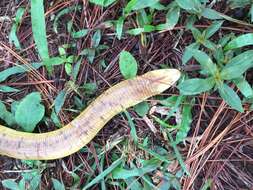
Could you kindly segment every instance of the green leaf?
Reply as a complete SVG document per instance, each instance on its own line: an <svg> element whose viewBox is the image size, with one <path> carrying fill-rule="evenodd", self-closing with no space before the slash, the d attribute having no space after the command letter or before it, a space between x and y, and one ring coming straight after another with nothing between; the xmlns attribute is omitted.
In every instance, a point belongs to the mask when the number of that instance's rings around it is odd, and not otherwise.
<svg viewBox="0 0 253 190"><path fill-rule="evenodd" d="M224 49L227 50L235 49L238 48L250 45L253 45L253 33L247 33L249 34L245 34L238 36L240 37L237 37L231 41L226 45Z"/></svg>
<svg viewBox="0 0 253 190"><path fill-rule="evenodd" d="M39 94L38 92L34 92L29 94L24 98L23 98L17 107L17 109L15 113L15 119L17 123L21 126L24 131L28 132L32 132L36 126L42 119L44 116L45 112L45 108L44 106L40 104L41 100L40 92Z"/></svg>
<svg viewBox="0 0 253 190"><path fill-rule="evenodd" d="M193 43L191 44L185 48L185 50L182 57L182 64L184 65L191 59L193 55L192 54L192 50L198 50L200 46L200 44L198 43Z"/></svg>
<svg viewBox="0 0 253 190"><path fill-rule="evenodd" d="M152 7L153 6L159 2L159 0L151 0L153 1L149 0L131 0L127 5L125 9L125 12L128 13L133 10L138 10L143 9L148 7Z"/></svg>
<svg viewBox="0 0 253 190"><path fill-rule="evenodd" d="M53 58L44 59L43 64L47 66L49 68L54 68L52 67L56 65L60 65L64 63L65 63L66 59L61 57L51 57Z"/></svg>
<svg viewBox="0 0 253 190"><path fill-rule="evenodd" d="M213 20L218 19L225 19L231 22L237 23L238 24L252 27L253 25L249 23L241 21L242 20L238 20L226 15L216 11L217 10L209 9L211 8L207 8L202 11L202 16L206 17L204 18L215 19Z"/></svg>
<svg viewBox="0 0 253 190"><path fill-rule="evenodd" d="M83 50L82 51L80 54L80 55L84 55L88 57L87 58L89 62L89 63L93 63L95 56L95 49L91 48L87 48Z"/></svg>
<svg viewBox="0 0 253 190"><path fill-rule="evenodd" d="M135 36L140 34L144 32L144 28L136 28L128 30L125 32L131 35L134 35Z"/></svg>
<svg viewBox="0 0 253 190"><path fill-rule="evenodd" d="M52 179L54 190L65 190L65 188L64 184L63 184L59 181L56 179L52 178Z"/></svg>
<svg viewBox="0 0 253 190"><path fill-rule="evenodd" d="M71 35L73 38L80 38L84 37L88 34L89 30L87 29L83 29L81 30L80 30L76 32L72 32Z"/></svg>
<svg viewBox="0 0 253 190"><path fill-rule="evenodd" d="M214 86L215 84L215 80L211 77L212 78L205 79L201 79L197 78L191 79L186 80L179 84L178 88L180 89L180 93L184 95L194 95L211 90Z"/></svg>
<svg viewBox="0 0 253 190"><path fill-rule="evenodd" d="M199 0L176 0L177 4L183 9L191 11L199 12L201 9L201 4Z"/></svg>
<svg viewBox="0 0 253 190"><path fill-rule="evenodd" d="M214 76L218 71L217 67L213 62L209 56L205 53L199 50L189 50L192 54L195 59L199 62L203 70L208 73Z"/></svg>
<svg viewBox="0 0 253 190"><path fill-rule="evenodd" d="M215 51L217 48L216 44L209 40L205 40L202 42L202 46L203 45L207 48L213 51Z"/></svg>
<svg viewBox="0 0 253 190"><path fill-rule="evenodd" d="M57 99L55 99L53 104L54 104L55 111L58 116L58 112L59 113L61 109L64 104L67 94L65 90L61 90L63 91L60 91L56 98Z"/></svg>
<svg viewBox="0 0 253 190"><path fill-rule="evenodd" d="M153 160L145 160L142 164L143 167L139 168L129 169L119 168L114 169L112 173L113 179L126 179L131 177L142 176L157 169L160 166L161 162L162 161L155 159L151 159Z"/></svg>
<svg viewBox="0 0 253 190"><path fill-rule="evenodd" d="M9 93L14 92L18 92L21 90L18 89L3 85L0 85L0 92Z"/></svg>
<svg viewBox="0 0 253 190"><path fill-rule="evenodd" d="M52 110L51 115L50 117L54 124L59 128L62 126L60 121L57 115L54 110Z"/></svg>
<svg viewBox="0 0 253 190"><path fill-rule="evenodd" d="M109 174L117 167L122 163L122 158L120 158L118 159L111 164L108 168L98 175L90 182L82 189L84 190L88 189L92 186L98 183L102 180Z"/></svg>
<svg viewBox="0 0 253 190"><path fill-rule="evenodd" d="M246 72L249 68L253 67L253 50L249 50L245 52L244 52L233 58L228 62L222 70L221 73L221 78L225 80L229 80L233 79L240 78L244 72Z"/></svg>
<svg viewBox="0 0 253 190"><path fill-rule="evenodd" d="M126 51L122 51L120 54L119 63L120 71L122 75L123 75L125 79L129 79L135 77L137 73L137 69L138 69L137 63L135 59L130 53Z"/></svg>
<svg viewBox="0 0 253 190"><path fill-rule="evenodd" d="M116 30L117 38L120 40L122 36L123 29L124 23L124 17L120 17L117 21L116 24Z"/></svg>
<svg viewBox="0 0 253 190"><path fill-rule="evenodd" d="M175 7L173 8L172 8L167 12L166 17L166 29L169 30L173 29L178 22L180 14L180 9L179 7Z"/></svg>
<svg viewBox="0 0 253 190"><path fill-rule="evenodd" d="M224 83L222 85L218 87L219 93L220 95L228 105L240 112L244 112L244 109L243 109L241 101L239 97L234 90Z"/></svg>
<svg viewBox="0 0 253 190"><path fill-rule="evenodd" d="M239 89L244 96L244 97L249 98L253 98L253 90L249 83L243 78L241 78L237 79L233 80L233 81Z"/></svg>
<svg viewBox="0 0 253 190"><path fill-rule="evenodd" d="M148 113L149 109L149 104L146 102L142 102L140 103L135 106L134 105L134 109L140 117L143 117Z"/></svg>
<svg viewBox="0 0 253 190"><path fill-rule="evenodd" d="M213 20L217 20L222 19L224 18L216 11L212 9L208 8L204 8L201 15L206 18Z"/></svg>
<svg viewBox="0 0 253 190"><path fill-rule="evenodd" d="M215 33L219 30L222 25L224 21L215 21L217 22L213 22L212 25L209 26L205 31L205 38L208 39L209 38Z"/></svg>
<svg viewBox="0 0 253 190"><path fill-rule="evenodd" d="M43 65L40 63L32 63L29 67L26 65L22 65L14 66L10 68L4 70L0 72L0 82L2 82L6 80L6 79L12 75L16 74L20 74L22 73L31 71L31 69L35 69L35 70L41 67Z"/></svg>
<svg viewBox="0 0 253 190"><path fill-rule="evenodd" d="M97 48L98 47L101 40L101 30L97 30L92 37L91 41L92 45L93 48Z"/></svg>
<svg viewBox="0 0 253 190"><path fill-rule="evenodd" d="M65 69L66 73L70 76L72 72L72 65L70 63L66 63L65 65Z"/></svg>
<svg viewBox="0 0 253 190"><path fill-rule="evenodd" d="M41 180L41 175L37 175L35 176L34 176L30 182L30 186L29 190L37 190L40 184Z"/></svg>
<svg viewBox="0 0 253 190"><path fill-rule="evenodd" d="M21 49L21 46L18 38L17 35L16 36L18 26L19 26L24 13L25 13L25 8L21 7L19 7L16 13L16 15L13 26L12 26L9 37L9 42L12 43L12 41L17 49Z"/></svg>
<svg viewBox="0 0 253 190"><path fill-rule="evenodd" d="M48 59L49 58L49 54L47 41L46 32L46 27L44 13L44 9L43 0L31 0L31 12L32 30L35 43L38 49L39 55L41 56L42 60ZM50 72L50 67L48 67L47 68Z"/></svg>
<svg viewBox="0 0 253 190"><path fill-rule="evenodd" d="M5 179L7 180L2 180L2 185L6 188L13 190L20 190L18 185L14 180L10 179Z"/></svg>
<svg viewBox="0 0 253 190"><path fill-rule="evenodd" d="M203 37L201 31L193 26L189 26L194 38L197 42L202 42L203 41Z"/></svg>
<svg viewBox="0 0 253 190"><path fill-rule="evenodd" d="M82 86L82 87L85 91L85 93L89 94L93 94L98 88L96 83L87 83Z"/></svg>
<svg viewBox="0 0 253 190"><path fill-rule="evenodd" d="M13 114L7 111L7 110L4 104L0 101L0 119L1 119L7 123L9 125L7 126L12 126L16 124L16 122Z"/></svg>

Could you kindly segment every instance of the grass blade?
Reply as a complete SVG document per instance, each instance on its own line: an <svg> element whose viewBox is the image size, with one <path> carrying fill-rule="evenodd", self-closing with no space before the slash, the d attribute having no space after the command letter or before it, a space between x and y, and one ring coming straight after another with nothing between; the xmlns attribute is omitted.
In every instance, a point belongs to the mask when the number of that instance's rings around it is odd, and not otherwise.
<svg viewBox="0 0 253 190"><path fill-rule="evenodd" d="M32 30L35 43L38 49L39 54L42 60L48 59L49 57L48 45L46 35L46 27L44 13L44 9L43 0L31 0L31 12ZM50 70L49 65L47 69Z"/></svg>
<svg viewBox="0 0 253 190"><path fill-rule="evenodd" d="M82 189L84 190L88 189L92 186L100 182L100 180L103 180L103 178L113 171L118 165L122 163L122 158L120 158L118 159L112 163L110 167L109 167L101 173L96 177L89 183Z"/></svg>

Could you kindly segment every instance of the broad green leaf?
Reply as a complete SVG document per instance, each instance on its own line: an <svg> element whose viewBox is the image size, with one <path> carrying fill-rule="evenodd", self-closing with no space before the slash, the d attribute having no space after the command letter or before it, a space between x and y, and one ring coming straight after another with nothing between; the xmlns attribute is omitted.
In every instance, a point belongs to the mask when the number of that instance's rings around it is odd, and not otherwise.
<svg viewBox="0 0 253 190"><path fill-rule="evenodd" d="M197 42L202 42L204 39L202 34L201 31L193 26L189 26L194 38Z"/></svg>
<svg viewBox="0 0 253 190"><path fill-rule="evenodd" d="M40 104L41 100L41 96L40 93L36 92L34 92L27 95L27 96L23 98L17 107L17 109L15 113L15 119L18 125L19 124L25 132L32 132L36 126L42 119L44 116L45 112L45 108L44 106Z"/></svg>
<svg viewBox="0 0 253 190"><path fill-rule="evenodd" d="M199 12L201 8L201 4L199 0L176 0L177 4L183 9L191 11Z"/></svg>
<svg viewBox="0 0 253 190"><path fill-rule="evenodd" d="M66 73L70 76L72 72L72 65L70 63L66 63L65 65L65 69Z"/></svg>
<svg viewBox="0 0 253 190"><path fill-rule="evenodd" d="M217 22L213 22L212 25L209 26L205 31L205 38L208 39L209 38L215 33L219 30L223 23L223 21L215 21Z"/></svg>
<svg viewBox="0 0 253 190"><path fill-rule="evenodd" d="M205 79L201 79L197 78L191 79L186 80L179 84L178 88L180 89L180 93L184 95L194 95L211 90L214 86L215 84L215 80L211 77L212 78Z"/></svg>
<svg viewBox="0 0 253 190"><path fill-rule="evenodd" d="M14 92L18 92L21 90L18 89L3 85L0 85L0 92L9 93Z"/></svg>
<svg viewBox="0 0 253 190"><path fill-rule="evenodd" d="M12 75L17 74L19 74L31 71L31 69L35 69L35 70L41 67L43 65L40 63L32 63L32 64L28 66L26 65L20 65L11 67L0 72L0 82L2 82L6 80L6 79Z"/></svg>
<svg viewBox="0 0 253 190"><path fill-rule="evenodd" d="M116 24L116 30L117 38L120 40L122 36L123 29L124 23L124 17L120 17L117 21Z"/></svg>
<svg viewBox="0 0 253 190"><path fill-rule="evenodd" d="M237 79L233 80L233 81L239 89L244 96L244 97L249 98L253 98L253 90L249 83L243 78L241 78Z"/></svg>
<svg viewBox="0 0 253 190"><path fill-rule="evenodd" d="M32 180L30 182L30 186L29 190L37 190L40 184L41 180L41 175L38 175L34 176Z"/></svg>
<svg viewBox="0 0 253 190"><path fill-rule="evenodd" d="M201 15L206 18L213 20L219 20L224 18L216 11L212 9L208 8L204 8Z"/></svg>
<svg viewBox="0 0 253 190"><path fill-rule="evenodd" d="M4 104L0 101L0 119L1 119L7 123L9 127L10 126L14 126L12 125L16 124L16 122L13 114L7 111L7 110Z"/></svg>
<svg viewBox="0 0 253 190"><path fill-rule="evenodd" d="M214 76L218 71L217 66L216 66L208 55L202 51L198 50L190 50L194 58L199 62L201 66L204 71L205 72L206 72Z"/></svg>
<svg viewBox="0 0 253 190"><path fill-rule="evenodd" d="M130 53L126 51L122 51L120 54L119 63L120 71L122 75L123 75L125 79L129 79L135 77L137 73L137 69L138 69L137 63L135 59L131 54L132 53Z"/></svg>
<svg viewBox="0 0 253 190"><path fill-rule="evenodd" d="M98 175L90 182L83 188L83 190L87 190L88 189L92 186L98 183L102 180L116 168L122 163L122 158L120 158L115 161L106 169L104 171Z"/></svg>
<svg viewBox="0 0 253 190"><path fill-rule="evenodd" d="M127 5L125 9L125 12L128 13L133 10L138 10L143 9L148 7L152 7L153 6L159 2L159 0L151 0L153 1L149 0L131 0Z"/></svg>
<svg viewBox="0 0 253 190"><path fill-rule="evenodd" d="M54 190L65 190L65 188L64 184L59 181L59 180L52 178L52 179Z"/></svg>
<svg viewBox="0 0 253 190"><path fill-rule="evenodd" d="M101 40L101 30L97 30L92 37L91 42L92 42L92 46L93 48L97 48L98 47Z"/></svg>
<svg viewBox="0 0 253 190"><path fill-rule="evenodd" d="M156 30L157 29L156 26L149 25L145 25L144 28L137 28L128 30L125 32L131 35L135 35L133 36L140 35L142 33L148 32L152 32Z"/></svg>
<svg viewBox="0 0 253 190"><path fill-rule="evenodd" d="M202 16L206 17L204 18L215 19L224 19L229 21L232 22L242 25L253 27L253 25L249 23L245 22L244 22L240 20L235 19L229 16L219 12L213 9L207 8L202 12ZM208 13L210 14L205 14Z"/></svg>
<svg viewBox="0 0 253 190"><path fill-rule="evenodd" d="M9 38L9 42L12 43L12 41L17 49L21 49L21 46L18 38L16 34L17 33L17 29L20 24L22 18L25 11L25 8L21 7L19 7L16 13L16 16L10 32Z"/></svg>
<svg viewBox="0 0 253 190"><path fill-rule="evenodd" d="M249 34L245 34L238 36L240 37L237 37L231 41L226 45L224 49L227 50L235 49L238 48L250 45L253 45L253 33L247 33Z"/></svg>
<svg viewBox="0 0 253 190"><path fill-rule="evenodd" d="M245 52L244 52L233 58L228 62L222 70L221 73L221 78L225 80L229 80L233 79L240 78L244 72L246 72L249 68L253 67L253 50L249 50Z"/></svg>
<svg viewBox="0 0 253 190"><path fill-rule="evenodd" d="M80 38L84 37L88 34L89 30L87 29L83 29L75 32L72 32L71 35L73 38Z"/></svg>
<svg viewBox="0 0 253 190"><path fill-rule="evenodd" d="M148 32L146 33L151 32L152 32L156 30L156 27L152 25L144 25L144 32Z"/></svg>
<svg viewBox="0 0 253 190"><path fill-rule="evenodd" d="M68 93L64 90L63 90L61 91L60 91L56 98L57 99L55 99L53 104L54 104L55 111L58 116L58 112L59 113L61 109L64 104L67 94Z"/></svg>
<svg viewBox="0 0 253 190"><path fill-rule="evenodd" d="M96 83L88 83L84 84L81 88L83 88L85 91L85 93L90 94L94 94L94 93L98 88Z"/></svg>
<svg viewBox="0 0 253 190"><path fill-rule="evenodd" d="M136 29L131 29L126 31L126 33L130 34L131 35L135 35L133 36L139 35L144 32L144 28L134 28Z"/></svg>
<svg viewBox="0 0 253 190"><path fill-rule="evenodd" d="M10 189L11 190L20 190L18 185L14 180L10 179L5 179L7 180L2 180L2 185L6 188Z"/></svg>
<svg viewBox="0 0 253 190"><path fill-rule="evenodd" d="M55 114L55 110L52 110L51 115L50 117L54 124L59 128L62 126L60 121L56 113Z"/></svg>
<svg viewBox="0 0 253 190"><path fill-rule="evenodd" d="M239 97L234 90L227 85L228 84L223 83L222 85L218 87L219 93L220 95L228 105L240 112L244 112L244 109L243 109L241 101Z"/></svg>
<svg viewBox="0 0 253 190"><path fill-rule="evenodd" d="M73 81L76 81L80 68L82 61L80 60L82 59L78 60L76 64L74 66L72 72Z"/></svg>
<svg viewBox="0 0 253 190"><path fill-rule="evenodd" d="M22 178L19 182L18 184L19 188L19 189L24 190L26 189L26 182L25 178Z"/></svg>
<svg viewBox="0 0 253 190"><path fill-rule="evenodd" d="M185 48L185 50L182 57L182 64L184 65L191 59L193 55L192 54L192 50L198 50L200 46L200 44L198 43L193 43L191 44Z"/></svg>
<svg viewBox="0 0 253 190"><path fill-rule="evenodd" d="M66 60L65 58L61 57L54 57L50 58L44 59L43 64L47 66L49 69L49 67L52 68L54 67L52 66L59 65L63 64Z"/></svg>
<svg viewBox="0 0 253 190"><path fill-rule="evenodd" d="M213 51L217 49L217 48L216 44L209 40L205 40L202 42L202 46L203 45L207 48Z"/></svg>
<svg viewBox="0 0 253 190"><path fill-rule="evenodd" d="M85 55L87 58L90 64L91 63L92 64L94 60L95 56L95 49L91 48L87 48L83 50L82 51L80 54L81 55Z"/></svg>
<svg viewBox="0 0 253 190"><path fill-rule="evenodd" d="M134 105L134 109L140 117L142 117L146 115L148 113L149 109L149 104L146 102L142 102L140 103L135 106Z"/></svg>
<svg viewBox="0 0 253 190"><path fill-rule="evenodd" d="M169 29L173 29L178 22L180 14L180 9L179 7L175 7L173 8L172 8L167 12L166 17L166 21L165 26L166 24L166 29L171 30Z"/></svg>
<svg viewBox="0 0 253 190"><path fill-rule="evenodd" d="M119 168L114 169L112 173L113 179L126 179L130 177L142 176L147 173L151 172L155 170L160 166L161 162L162 161L155 159L151 159L153 160L148 160L143 162L143 167L139 168L129 169Z"/></svg>
<svg viewBox="0 0 253 190"><path fill-rule="evenodd" d="M38 50L40 57L41 55L42 60L48 59L49 57L48 45L47 41L46 32L46 26L45 22L44 9L43 0L31 0L31 13L32 29L34 40ZM52 71L50 67L47 67L48 71Z"/></svg>

